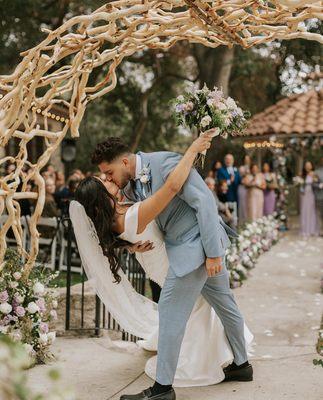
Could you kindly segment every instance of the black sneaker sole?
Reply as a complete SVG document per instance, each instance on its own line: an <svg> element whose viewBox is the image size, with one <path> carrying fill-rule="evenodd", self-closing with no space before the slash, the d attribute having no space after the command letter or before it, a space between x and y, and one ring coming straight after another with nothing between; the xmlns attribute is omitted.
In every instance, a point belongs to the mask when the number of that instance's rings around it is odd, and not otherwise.
<svg viewBox="0 0 323 400"><path fill-rule="evenodd" d="M253 381L253 377L228 377L223 380L223 382L230 382L235 381L244 382L248 382Z"/></svg>

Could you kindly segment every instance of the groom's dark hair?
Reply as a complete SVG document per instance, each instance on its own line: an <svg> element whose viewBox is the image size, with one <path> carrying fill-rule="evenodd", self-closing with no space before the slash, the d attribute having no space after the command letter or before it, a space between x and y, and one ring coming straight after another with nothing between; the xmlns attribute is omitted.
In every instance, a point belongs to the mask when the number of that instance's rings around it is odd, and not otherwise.
<svg viewBox="0 0 323 400"><path fill-rule="evenodd" d="M115 137L110 137L103 142L97 144L95 149L92 155L91 160L92 164L97 165L104 161L109 163L111 162L121 155L131 153L131 151L127 144L124 143L121 138Z"/></svg>

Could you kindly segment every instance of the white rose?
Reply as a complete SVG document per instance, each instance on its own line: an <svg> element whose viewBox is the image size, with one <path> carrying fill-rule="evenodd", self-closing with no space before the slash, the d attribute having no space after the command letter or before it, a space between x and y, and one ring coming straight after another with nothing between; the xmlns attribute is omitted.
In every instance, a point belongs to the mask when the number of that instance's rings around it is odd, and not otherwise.
<svg viewBox="0 0 323 400"><path fill-rule="evenodd" d="M236 102L230 97L228 97L226 101L226 106L227 104L228 108L233 109L237 107Z"/></svg>
<svg viewBox="0 0 323 400"><path fill-rule="evenodd" d="M39 311L40 310L38 306L35 302L31 302L28 304L27 311L31 314L33 314Z"/></svg>
<svg viewBox="0 0 323 400"><path fill-rule="evenodd" d="M0 312L2 312L4 314L8 314L12 311L12 307L9 303L5 302L6 303L1 303L0 306Z"/></svg>
<svg viewBox="0 0 323 400"><path fill-rule="evenodd" d="M149 179L147 175L144 175L140 177L140 182L145 184L148 183Z"/></svg>
<svg viewBox="0 0 323 400"><path fill-rule="evenodd" d="M227 108L226 104L225 104L221 102L217 105L217 106L219 110L226 110Z"/></svg>
<svg viewBox="0 0 323 400"><path fill-rule="evenodd" d="M33 290L36 295L43 295L45 291L45 289L44 285L39 282L36 282L33 287Z"/></svg>
<svg viewBox="0 0 323 400"><path fill-rule="evenodd" d="M14 297L17 303L22 304L25 298L25 297L19 294L15 294L15 295Z"/></svg>
<svg viewBox="0 0 323 400"><path fill-rule="evenodd" d="M17 288L19 284L17 283L19 282L12 281L14 282L10 282L9 286L14 289Z"/></svg>
<svg viewBox="0 0 323 400"><path fill-rule="evenodd" d="M212 120L210 116L208 115L206 116L204 116L201 121L201 126L203 127L207 127L210 123Z"/></svg>
<svg viewBox="0 0 323 400"><path fill-rule="evenodd" d="M20 272L15 272L13 275L13 277L17 280L19 280L21 277L22 276Z"/></svg>
<svg viewBox="0 0 323 400"><path fill-rule="evenodd" d="M53 343L55 341L56 337L56 332L49 332L47 335L49 343Z"/></svg>
<svg viewBox="0 0 323 400"><path fill-rule="evenodd" d="M53 308L57 308L58 306L58 301L57 300L53 300L52 302L52 306Z"/></svg>
<svg viewBox="0 0 323 400"><path fill-rule="evenodd" d="M40 334L39 341L40 343L46 345L48 342L48 335L46 334Z"/></svg>

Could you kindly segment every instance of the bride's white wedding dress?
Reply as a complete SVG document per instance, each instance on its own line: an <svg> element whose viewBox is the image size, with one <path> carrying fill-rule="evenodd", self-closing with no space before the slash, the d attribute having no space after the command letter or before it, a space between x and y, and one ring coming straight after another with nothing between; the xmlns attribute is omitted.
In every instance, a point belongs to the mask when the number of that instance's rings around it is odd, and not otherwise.
<svg viewBox="0 0 323 400"><path fill-rule="evenodd" d="M100 246L98 247L98 241L92 221L88 218L83 207L77 201L71 201L70 213L84 268L90 281L112 315L125 330L144 339L137 342L143 348L150 351L157 351L158 335L158 314L156 304L136 293L123 273L121 273L122 280L119 285L111 284L113 279L109 266ZM174 382L174 387L185 387L211 385L221 382L224 378L222 367L233 361L233 355L221 322L215 312L201 295L195 305L187 325L181 349ZM136 203L128 208L125 218L125 230L119 237L132 243L149 240L154 243L154 249L144 253L137 253L136 256L149 278L153 280L162 286L169 267L166 249L162 234L155 221L151 222L142 234L137 234L138 220L138 208L140 203ZM148 376L155 380L156 374L157 355L152 357L146 362L145 371ZM254 337L245 325L245 338L248 346Z"/></svg>

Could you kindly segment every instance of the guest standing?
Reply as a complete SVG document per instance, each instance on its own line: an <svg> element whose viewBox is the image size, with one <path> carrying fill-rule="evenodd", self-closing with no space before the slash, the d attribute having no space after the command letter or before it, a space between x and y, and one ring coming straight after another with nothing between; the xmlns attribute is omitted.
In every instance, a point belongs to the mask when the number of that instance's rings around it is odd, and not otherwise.
<svg viewBox="0 0 323 400"><path fill-rule="evenodd" d="M276 195L275 191L278 187L276 174L272 172L269 163L264 163L263 168L263 173L265 178L266 184L266 188L264 192L264 214L265 216L270 215L275 211L276 199Z"/></svg>
<svg viewBox="0 0 323 400"><path fill-rule="evenodd" d="M315 202L315 198L313 189L313 185L317 183L317 179L314 174L313 170L313 166L311 162L307 161L304 166L303 173L304 184L300 188L300 234L306 238L310 236L319 236L319 225L316 206Z"/></svg>
<svg viewBox="0 0 323 400"><path fill-rule="evenodd" d="M224 160L225 166L219 169L217 175L218 182L225 180L227 181L228 188L227 197L227 202L238 202L238 187L241 181L239 172L235 166L234 168L234 158L232 154L227 154Z"/></svg>
<svg viewBox="0 0 323 400"><path fill-rule="evenodd" d="M258 166L254 163L251 167L250 175L249 173L246 177L245 183L248 190L247 196L248 210L248 217L252 222L263 216L264 200L264 189L266 188L266 184L265 179L263 175L259 170Z"/></svg>
<svg viewBox="0 0 323 400"><path fill-rule="evenodd" d="M44 207L42 213L42 217L48 218L57 217L61 216L56 202L54 196L55 191L56 187L55 186L55 182L52 178L48 178L45 182L45 200ZM41 225L37 228L42 237L47 238L53 238L56 233L56 228L48 226L43 226Z"/></svg>
<svg viewBox="0 0 323 400"><path fill-rule="evenodd" d="M321 157L320 162L320 167L315 170L315 175L316 179L314 179L315 181L313 185L316 204L317 214L320 220L320 228L323 229L323 157Z"/></svg>
<svg viewBox="0 0 323 400"><path fill-rule="evenodd" d="M205 182L211 191L213 195L218 208L219 215L220 215L225 223L234 228L234 218L228 207L227 203L220 201L217 195L216 190L216 186L215 179L210 177L205 178ZM224 181L225 186L226 185L226 181Z"/></svg>

